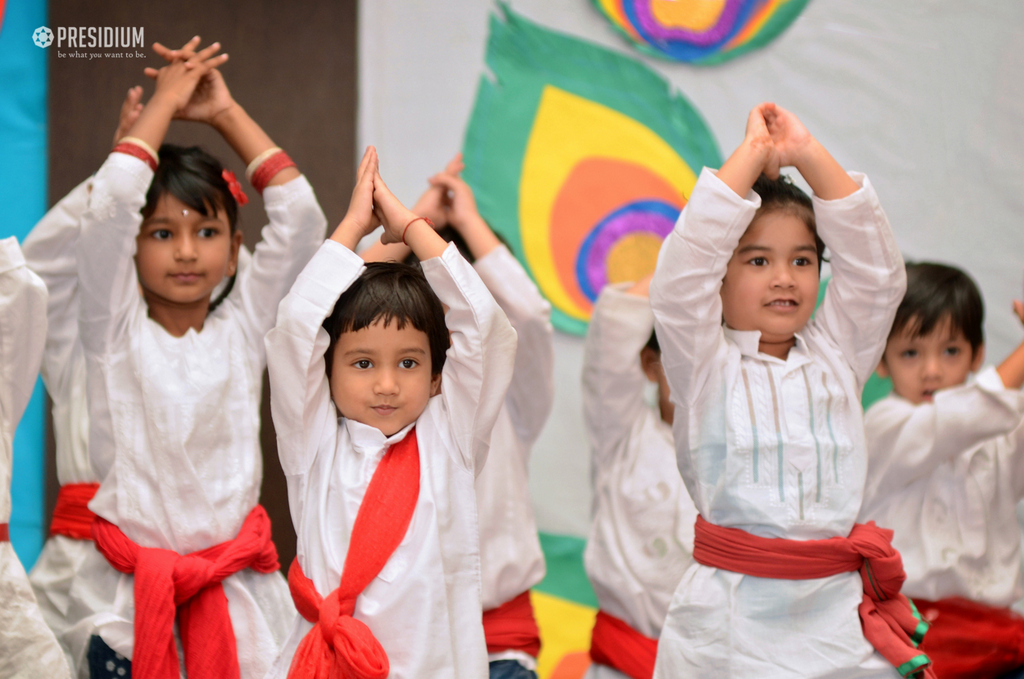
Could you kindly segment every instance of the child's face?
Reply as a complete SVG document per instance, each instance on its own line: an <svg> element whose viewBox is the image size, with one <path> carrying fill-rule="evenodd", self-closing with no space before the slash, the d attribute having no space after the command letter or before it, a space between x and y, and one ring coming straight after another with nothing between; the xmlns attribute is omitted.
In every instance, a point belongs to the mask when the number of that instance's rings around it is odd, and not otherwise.
<svg viewBox="0 0 1024 679"><path fill-rule="evenodd" d="M416 420L426 408L428 400L439 391L440 375L432 375L431 356L428 336L408 323L400 330L395 319L387 326L380 319L361 330L342 333L334 348L330 382L332 398L340 413L345 417L379 429L386 436L391 436Z"/></svg>
<svg viewBox="0 0 1024 679"><path fill-rule="evenodd" d="M140 283L149 304L159 301L175 305L195 303L209 298L214 289L226 277L234 274L242 236L240 232L232 233L225 213L221 210L205 216L186 205L169 193L160 197L152 215L143 222L137 240L136 264Z"/></svg>
<svg viewBox="0 0 1024 679"><path fill-rule="evenodd" d="M913 337L914 323L909 323L898 333L889 339L877 372L883 377L891 377L895 393L915 404L933 401L936 390L957 386L964 383L971 372L980 369L984 356L983 346L974 353L969 342L960 331L952 332L950 321L946 318L925 335Z"/></svg>
<svg viewBox="0 0 1024 679"><path fill-rule="evenodd" d="M799 217L785 212L770 212L755 219L744 234L730 260L720 293L723 304L723 316L727 325L736 330L757 330L761 332L761 345L789 343L794 334L805 326L813 312L817 300L819 279L817 247L814 235Z"/></svg>

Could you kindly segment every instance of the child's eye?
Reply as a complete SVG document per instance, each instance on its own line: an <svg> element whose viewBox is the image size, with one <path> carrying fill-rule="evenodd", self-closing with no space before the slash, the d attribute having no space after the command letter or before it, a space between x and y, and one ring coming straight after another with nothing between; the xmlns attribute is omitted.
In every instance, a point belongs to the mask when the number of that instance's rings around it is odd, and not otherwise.
<svg viewBox="0 0 1024 679"><path fill-rule="evenodd" d="M794 265L800 267L808 266L812 264L811 259L804 257L799 257L794 260Z"/></svg>
<svg viewBox="0 0 1024 679"><path fill-rule="evenodd" d="M372 365L371 361L366 359L356 361L353 365L358 369L363 370L369 369Z"/></svg>
<svg viewBox="0 0 1024 679"><path fill-rule="evenodd" d="M403 359L400 363L401 367L407 369L411 369L417 366L418 362L413 359Z"/></svg>
<svg viewBox="0 0 1024 679"><path fill-rule="evenodd" d="M167 240L171 238L172 234L170 230L166 229L158 229L152 232L152 237L158 240Z"/></svg>
<svg viewBox="0 0 1024 679"><path fill-rule="evenodd" d="M913 358L917 357L918 353L916 349L908 349L901 352L900 356L904 358Z"/></svg>
<svg viewBox="0 0 1024 679"><path fill-rule="evenodd" d="M949 356L957 356L960 352L960 348L955 346L951 346L946 348L945 353Z"/></svg>
<svg viewBox="0 0 1024 679"><path fill-rule="evenodd" d="M755 266L767 266L768 262L767 258L763 257L755 257L750 260L749 263Z"/></svg>
<svg viewBox="0 0 1024 679"><path fill-rule="evenodd" d="M211 238L215 237L219 233L218 229L211 227L205 227L199 230L199 236L202 238Z"/></svg>

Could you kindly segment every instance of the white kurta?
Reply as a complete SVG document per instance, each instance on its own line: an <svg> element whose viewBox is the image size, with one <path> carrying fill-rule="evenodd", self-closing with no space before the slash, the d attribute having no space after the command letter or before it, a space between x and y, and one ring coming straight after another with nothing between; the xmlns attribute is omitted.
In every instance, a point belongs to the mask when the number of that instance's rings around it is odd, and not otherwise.
<svg viewBox="0 0 1024 679"><path fill-rule="evenodd" d="M41 360L47 329L46 318L47 290L42 280L28 269L16 239L11 237L0 241L0 505L0 524L9 523L11 513L10 489L13 458L13 440L16 428L32 394ZM70 677L67 662L52 632L45 623L21 563L10 542L4 541L0 543L0 679L35 679L41 677L60 679Z"/></svg>
<svg viewBox="0 0 1024 679"><path fill-rule="evenodd" d="M529 461L531 450L550 414L554 399L554 347L549 305L522 267L505 246L499 246L475 262L474 267L516 331L518 337L515 366L510 386L492 433L487 463L478 474L475 484L479 511L483 610L496 608L539 583L545 575L545 563L538 536L529 490ZM509 651L489 655L490 660L514 659L535 670L536 660L523 652Z"/></svg>
<svg viewBox="0 0 1024 679"><path fill-rule="evenodd" d="M240 271L232 293L206 320L202 331L174 338L148 316L145 303L139 294L133 255L146 191L154 175L144 162L126 155L113 152L97 173L79 237L78 256L81 301L80 330L87 366L90 426L89 452L92 464L102 483L89 507L143 547L165 548L185 555L235 538L246 516L257 503L263 474L259 442L261 381L265 360L263 337L275 320L276 306L323 238L327 222L305 177L265 189L264 200L270 221L247 269ZM223 581L235 632L242 678L263 679L296 615L283 576L243 570ZM131 577L116 572L97 551L87 555L71 587L68 619L76 626L78 646L69 648L80 664L90 634L99 634L110 647L128 657L132 656L134 604Z"/></svg>
<svg viewBox="0 0 1024 679"><path fill-rule="evenodd" d="M23 248L28 266L44 280L50 292L47 310L48 328L41 372L53 405L51 413L56 452L56 474L60 484L99 482L88 459L88 417L86 393L85 361L78 330L79 301L77 263L77 243L82 218L88 206L91 178L79 185L47 212L24 241ZM62 643L67 627L68 596L73 577L88 553L96 551L93 542L57 536L48 538L38 559L30 574L30 580L46 621ZM74 671L74 657L69 652L68 657Z"/></svg>
<svg viewBox="0 0 1024 679"><path fill-rule="evenodd" d="M597 301L587 331L583 369L583 396L585 421L591 453L594 496L591 527L584 558L586 571L596 593L600 609L626 622L639 633L658 639L674 592L690 560L697 512L677 470L671 427L645 402L644 391L648 383L640 362L640 353L652 333L654 318L648 300L625 292L629 284L607 286ZM609 667L593 665L588 676L595 679L626 676Z"/></svg>
<svg viewBox="0 0 1024 679"><path fill-rule="evenodd" d="M759 332L723 329L720 290L727 264L761 201L752 191L743 199L705 168L674 230L664 243L650 292L665 369L675 405L674 431L679 470L700 514L714 525L740 528L758 536L807 540L849 535L860 510L867 464L860 399L861 387L877 365L896 309L905 291L905 269L889 225L866 176L850 174L862 189L839 201L813 200L819 233L831 250L833 278L820 310L798 335L786 361L759 353ZM899 675L864 639L857 610L863 594L859 573L802 581L762 579L693 563L686 571L672 601L659 644L656 677L894 677Z"/></svg>
<svg viewBox="0 0 1024 679"><path fill-rule="evenodd" d="M391 679L474 678L487 677L487 655L481 620L480 569L475 472L485 461L493 427L512 377L516 343L515 332L476 274L451 245L442 256L421 262L423 271L438 297L450 308L445 317L452 341L443 370L441 394L431 399L415 423L420 459L420 493L409 530L382 570L357 599L354 616L368 625L389 657ZM364 270L361 258L330 239L323 244L280 306L277 326L267 335L273 413L282 465L287 477L292 517L296 527L298 560L322 597L338 588L354 521L369 482L387 448L407 435L411 425L387 439L377 428L337 416L325 371L324 354L329 342L321 323L332 311L338 298ZM285 677L297 646L313 625L298 617L271 677Z"/></svg>
<svg viewBox="0 0 1024 679"><path fill-rule="evenodd" d="M915 405L894 394L875 403L865 415L866 438L870 457L861 521L872 520L895 531L893 544L900 551L907 576L902 592L908 596L934 600L949 597L963 597L993 606L1008 607L1021 598L1021 536L1015 507L1024 496L1024 393L1006 389L994 368L987 368L971 383L936 392L934 402Z"/></svg>

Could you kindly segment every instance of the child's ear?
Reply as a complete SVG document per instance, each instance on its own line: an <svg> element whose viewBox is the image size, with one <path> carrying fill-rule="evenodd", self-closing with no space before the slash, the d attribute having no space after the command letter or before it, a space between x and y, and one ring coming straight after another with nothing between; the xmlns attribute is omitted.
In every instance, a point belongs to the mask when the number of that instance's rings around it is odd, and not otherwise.
<svg viewBox="0 0 1024 679"><path fill-rule="evenodd" d="M978 372L981 368L984 362L985 354L985 346L983 342L974 352L974 355L971 366L971 372Z"/></svg>
<svg viewBox="0 0 1024 679"><path fill-rule="evenodd" d="M231 247L231 252L228 270L228 275L231 276L237 272L238 257L243 240L243 235L241 230L237 230L232 234Z"/></svg>
<svg viewBox="0 0 1024 679"><path fill-rule="evenodd" d="M886 364L884 356L883 356L878 365L875 372L879 377L884 379L889 377L889 371Z"/></svg>
<svg viewBox="0 0 1024 679"><path fill-rule="evenodd" d="M647 379L651 382L658 383L659 379L660 354L649 347L644 347L640 353L641 366Z"/></svg>
<svg viewBox="0 0 1024 679"><path fill-rule="evenodd" d="M437 395L440 393L441 387L442 373L437 374L432 376L431 381L431 387L430 396L432 397Z"/></svg>

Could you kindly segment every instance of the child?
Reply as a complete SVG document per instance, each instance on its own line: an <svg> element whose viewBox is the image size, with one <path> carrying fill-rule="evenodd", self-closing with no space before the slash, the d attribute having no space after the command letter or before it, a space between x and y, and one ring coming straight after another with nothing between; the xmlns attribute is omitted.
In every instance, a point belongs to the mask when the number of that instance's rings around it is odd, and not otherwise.
<svg viewBox="0 0 1024 679"><path fill-rule="evenodd" d="M59 679L71 677L66 660L52 632L47 626L39 609L22 565L9 541L10 493L13 439L17 426L32 393L41 360L46 333L47 292L44 283L28 269L16 239L11 237L0 241L0 370L3 374L0 384L0 603L0 677L43 677Z"/></svg>
<svg viewBox="0 0 1024 679"><path fill-rule="evenodd" d="M87 506L99 485L88 458L88 420L86 396L85 361L78 333L79 294L76 255L76 246L82 218L87 209L92 181L90 176L47 212L24 241L23 250L28 267L43 279L49 291L47 310L48 328L41 372L52 402L52 422L55 438L57 478L61 485L51 524L50 535L30 574L30 581L45 620L60 641L67 628L68 596L73 577L88 552L92 551L91 524L94 516ZM129 88L121 109L113 145L126 135L141 111L142 87ZM76 668L69 653L73 673Z"/></svg>
<svg viewBox="0 0 1024 679"><path fill-rule="evenodd" d="M216 43L196 53L194 40L167 66L155 72L157 90L129 132L97 172L79 237L80 330L87 366L90 430L89 453L102 484L88 507L98 515L92 530L99 553L87 555L72 585L68 617L76 616L77 659L87 655L91 676L122 676L133 669L142 677L177 677L179 672L173 629L182 644L187 677L264 677L295 615L277 565L267 514L256 505L260 489L259 407L264 357L262 338L275 319L276 306L322 239L326 221L310 187L291 162L233 99L216 67L226 60ZM236 275L241 240L236 215L244 194L218 161L200 150L160 145L173 116L212 124L250 167L253 186L264 194L270 222L246 272ZM213 291L227 278L230 292L212 300Z"/></svg>
<svg viewBox="0 0 1024 679"><path fill-rule="evenodd" d="M1020 531L1015 507L1024 496L1024 460L1021 422L1024 417L1024 342L997 368L987 368L968 384L968 376L980 368L984 360L983 305L979 290L967 274L953 267L929 263L907 265L908 287L893 324L878 373L893 380L893 394L875 403L864 416L869 462L862 517L895 530L894 544L903 556L907 577L903 592L912 597L924 617L934 623L921 648L932 657L938 677L994 677L1024 664L1021 643L1024 621L1006 609L1022 597ZM1015 311L1024 322L1024 303L1014 302Z"/></svg>
<svg viewBox="0 0 1024 679"><path fill-rule="evenodd" d="M529 597L529 589L544 579L545 567L529 494L529 458L532 447L549 416L554 401L554 351L550 307L517 260L498 239L478 213L471 188L457 176L462 169L461 154L451 161L445 171L429 179L432 185L414 206L413 213L430 216L441 236L458 247L488 288L516 331L518 340L513 378L494 427L486 467L477 471L476 488L480 528L483 618L492 679L535 678L536 658L540 649L539 632ZM364 261L405 261L412 253L407 245L378 243L362 253Z"/></svg>
<svg viewBox="0 0 1024 679"><path fill-rule="evenodd" d="M487 675L487 655L481 618L478 530L474 477L485 461L492 432L510 382L516 348L515 331L473 270L425 221L402 206L380 179L373 147L363 157L348 214L305 269L279 309L277 326L267 335L273 414L297 537L297 556L288 577L300 614L272 677L453 677L478 679ZM376 227L374 208L385 228L383 242L406 242L422 263L423 272L399 263L364 263L353 251L360 239Z"/></svg>
<svg viewBox="0 0 1024 679"><path fill-rule="evenodd" d="M655 677L893 677L915 671L927 663L906 634L919 624L898 592L901 572L884 530L854 524L861 505L866 463L859 391L876 366L905 283L903 264L887 220L865 176L846 173L792 114L767 102L750 112L744 141L717 173L705 168L676 226L664 243L650 290L663 363L675 408L674 431L679 470L700 515L695 530L694 557L675 594L658 645ZM786 181L760 181L761 199L751 189L762 172L772 179L787 165L794 165L815 192L813 203ZM814 224L831 247L833 279L813 322L823 245Z"/></svg>
<svg viewBox="0 0 1024 679"><path fill-rule="evenodd" d="M657 642L673 594L692 553L696 509L676 469L671 426L674 414L654 329L654 318L648 300L649 276L635 284L610 285L601 292L588 327L584 354L583 389L585 420L591 449L594 497L591 529L584 558L587 571L600 605L589 652L593 661L588 677L595 679L653 676ZM649 381L658 385L658 413L644 402L644 386Z"/></svg>

